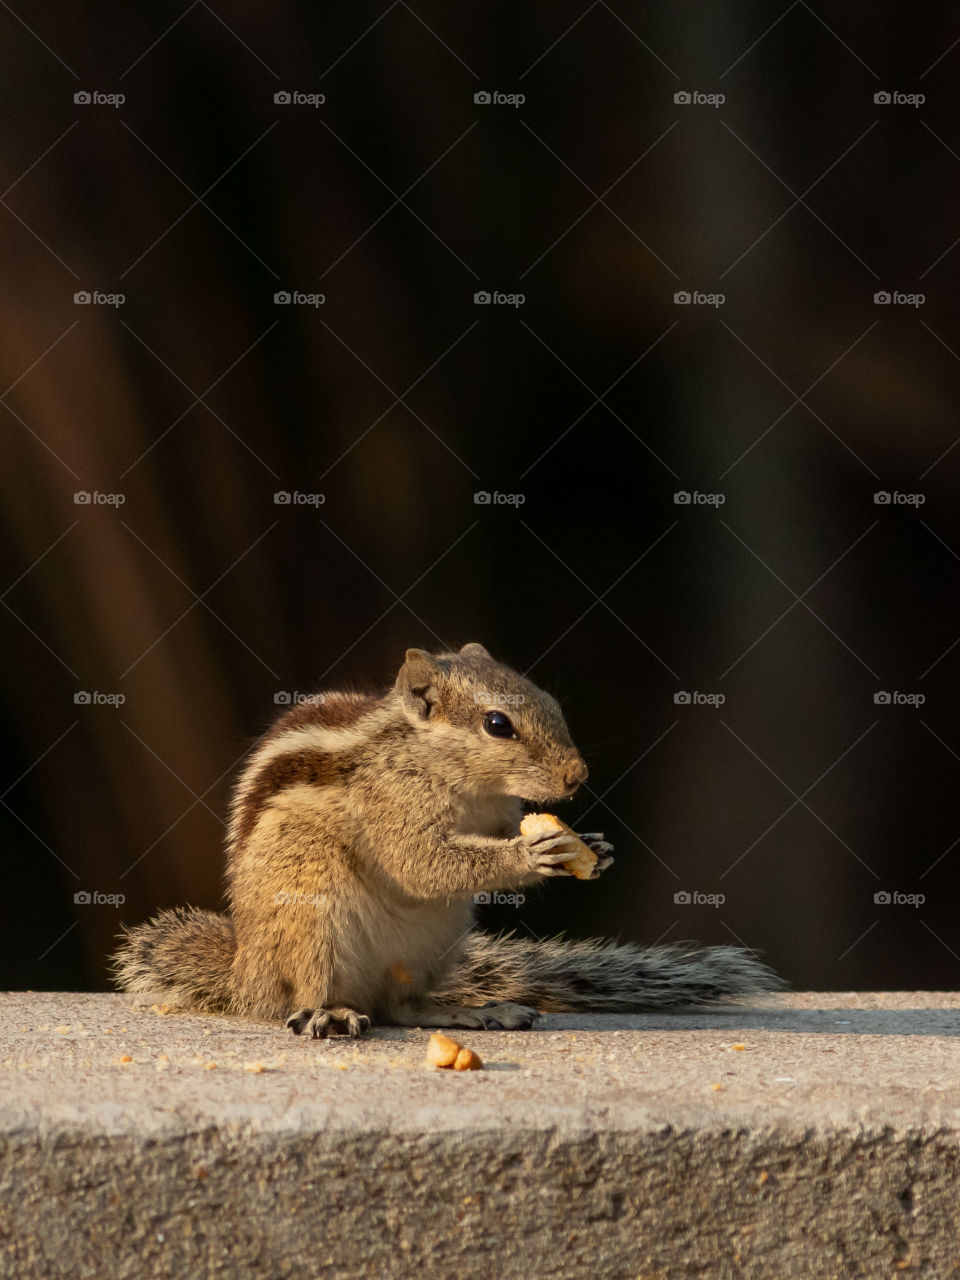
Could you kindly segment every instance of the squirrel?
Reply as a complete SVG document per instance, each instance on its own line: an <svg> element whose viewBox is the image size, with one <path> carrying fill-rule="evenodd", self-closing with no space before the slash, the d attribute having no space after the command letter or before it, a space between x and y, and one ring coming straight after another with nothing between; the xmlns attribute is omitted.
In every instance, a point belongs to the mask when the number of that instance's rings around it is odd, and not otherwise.
<svg viewBox="0 0 960 1280"><path fill-rule="evenodd" d="M392 688L380 696L338 691L314 695L283 713L250 755L234 790L227 837L227 914L189 907L169 910L126 932L113 962L117 984L130 993L162 992L176 1006L281 1021L296 1034L362 1036L374 1023L418 1027L527 1029L542 1011L637 1011L700 1003L779 987L778 977L746 949L675 944L645 948L602 941L528 940L473 931L474 895L565 876L563 836L531 838L518 830L525 807L572 796L588 774L555 698L472 642L456 653L409 649ZM611 845L592 832L580 837L597 856L594 877L611 864Z"/></svg>

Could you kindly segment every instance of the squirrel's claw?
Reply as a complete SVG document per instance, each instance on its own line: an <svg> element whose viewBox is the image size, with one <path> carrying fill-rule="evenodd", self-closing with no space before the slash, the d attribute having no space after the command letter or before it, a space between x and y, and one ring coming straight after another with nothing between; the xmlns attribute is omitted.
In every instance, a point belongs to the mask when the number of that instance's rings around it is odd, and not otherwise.
<svg viewBox="0 0 960 1280"><path fill-rule="evenodd" d="M594 880L615 861L613 857L608 854L602 854L598 853L597 861L588 879Z"/></svg>
<svg viewBox="0 0 960 1280"><path fill-rule="evenodd" d="M304 1008L289 1017L285 1022L285 1027L291 1029L295 1035L301 1035L306 1028L313 1014L313 1010L308 1008Z"/></svg>
<svg viewBox="0 0 960 1280"><path fill-rule="evenodd" d="M357 1039L362 1037L371 1027L371 1020L369 1016L349 1010L344 1020L347 1030L347 1034L352 1038Z"/></svg>
<svg viewBox="0 0 960 1280"><path fill-rule="evenodd" d="M345 1034L354 1039L359 1038L371 1028L371 1017L347 1008L341 1008L334 1011L303 1009L286 1020L285 1026L289 1028L297 1035L309 1032L312 1038L319 1039L327 1038L331 1033Z"/></svg>
<svg viewBox="0 0 960 1280"><path fill-rule="evenodd" d="M579 839L593 849L596 853L607 852L613 850L613 845L604 839L604 832L591 832L589 833L576 833Z"/></svg>
<svg viewBox="0 0 960 1280"><path fill-rule="evenodd" d="M579 839L589 847L595 854L600 855L612 852L614 846L603 838L603 833L591 833L587 834L580 834Z"/></svg>

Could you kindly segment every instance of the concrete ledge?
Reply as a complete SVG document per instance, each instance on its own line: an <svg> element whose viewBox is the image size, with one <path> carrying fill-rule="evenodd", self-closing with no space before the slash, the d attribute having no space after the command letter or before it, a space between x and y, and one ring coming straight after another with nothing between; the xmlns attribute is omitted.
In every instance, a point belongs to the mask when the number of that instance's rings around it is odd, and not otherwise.
<svg viewBox="0 0 960 1280"><path fill-rule="evenodd" d="M362 1044L296 1040L275 1027L223 1018L168 1014L127 996L17 993L0 996L0 1274L33 1277L288 1276L605 1277L877 1277L909 1272L940 1278L960 1274L960 994L794 994L709 1013L623 1017L551 1015L529 1033L462 1033L488 1064L484 1073L431 1072L422 1065L427 1032L384 1029Z"/></svg>

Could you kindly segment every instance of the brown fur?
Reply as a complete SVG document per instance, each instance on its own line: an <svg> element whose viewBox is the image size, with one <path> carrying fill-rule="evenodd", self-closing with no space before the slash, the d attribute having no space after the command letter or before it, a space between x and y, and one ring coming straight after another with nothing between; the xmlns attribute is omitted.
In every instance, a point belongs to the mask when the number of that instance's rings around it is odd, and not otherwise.
<svg viewBox="0 0 960 1280"><path fill-rule="evenodd" d="M330 728L343 728L355 724L358 719L377 705L378 698L371 694L339 692L331 692L304 699L279 716L260 742L262 746L291 729L314 725Z"/></svg>

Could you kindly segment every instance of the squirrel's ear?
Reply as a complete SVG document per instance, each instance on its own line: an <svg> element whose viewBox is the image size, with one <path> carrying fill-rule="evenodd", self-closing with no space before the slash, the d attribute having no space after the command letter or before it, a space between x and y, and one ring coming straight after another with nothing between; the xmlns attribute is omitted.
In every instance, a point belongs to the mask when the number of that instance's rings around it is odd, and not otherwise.
<svg viewBox="0 0 960 1280"><path fill-rule="evenodd" d="M396 687L399 691L405 708L413 719L427 719L439 699L438 681L441 673L441 665L434 656L421 649L412 648L407 650L404 663L397 676Z"/></svg>
<svg viewBox="0 0 960 1280"><path fill-rule="evenodd" d="M463 646L459 653L464 656L491 659L491 656L484 646L476 642L472 642Z"/></svg>

